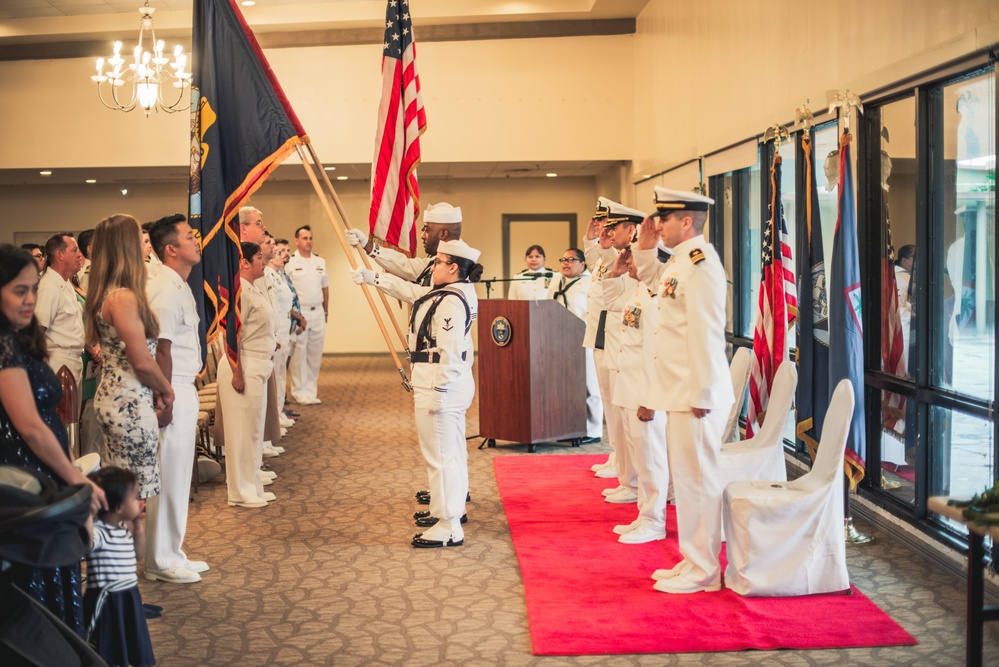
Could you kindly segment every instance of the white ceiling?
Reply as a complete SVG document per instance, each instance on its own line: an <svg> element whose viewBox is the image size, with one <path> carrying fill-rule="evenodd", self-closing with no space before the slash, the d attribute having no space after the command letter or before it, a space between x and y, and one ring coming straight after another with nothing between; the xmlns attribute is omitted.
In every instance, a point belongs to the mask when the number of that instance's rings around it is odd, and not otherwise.
<svg viewBox="0 0 999 667"><path fill-rule="evenodd" d="M136 24L142 0L0 0L0 40L28 42L61 35L66 39L86 39ZM614 18L636 18L649 0L411 0L419 9L414 14L414 24L495 23L521 21L586 20ZM240 8L252 28L258 32L379 26L384 19L386 0L256 0L256 5ZM154 8L158 31L191 29L193 0L149 0L149 5Z"/></svg>

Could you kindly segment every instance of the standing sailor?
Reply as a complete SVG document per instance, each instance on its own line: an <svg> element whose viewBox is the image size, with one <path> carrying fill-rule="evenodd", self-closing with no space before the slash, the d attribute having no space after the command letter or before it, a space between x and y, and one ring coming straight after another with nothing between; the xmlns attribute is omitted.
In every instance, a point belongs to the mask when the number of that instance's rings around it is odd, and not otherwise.
<svg viewBox="0 0 999 667"><path fill-rule="evenodd" d="M699 194L655 187L656 214L642 223L634 256L639 278L657 294L655 369L645 407L666 411L669 466L675 487L679 544L683 561L670 570L657 570L654 574L656 590L672 593L689 593L721 589L720 567L722 490L718 467L724 426L734 398L727 361L725 335L727 284L724 268L715 249L702 235L712 200ZM674 254L665 265L656 259L659 240Z"/></svg>
<svg viewBox="0 0 999 667"><path fill-rule="evenodd" d="M291 391L292 397L296 402L306 405L322 403L318 397L318 381L323 351L329 304L329 279L324 258L313 253L313 237L310 227L306 225L298 228L295 233L296 252L292 255L285 268L293 283L299 297L302 313L307 322L306 329L298 335L290 357Z"/></svg>
<svg viewBox="0 0 999 667"><path fill-rule="evenodd" d="M412 545L417 548L451 547L463 544L463 528L468 487L467 450L465 435L465 413L474 396L472 326L477 315L477 299L473 283L481 277L482 267L477 261L481 252L459 240L440 242L432 270L432 287L414 300L409 329L409 341L412 352L415 413L420 447L426 461L430 493L430 514L417 517L417 525L430 527L413 538ZM394 297L406 300L414 286L395 276L359 267L354 273L354 283L373 285Z"/></svg>

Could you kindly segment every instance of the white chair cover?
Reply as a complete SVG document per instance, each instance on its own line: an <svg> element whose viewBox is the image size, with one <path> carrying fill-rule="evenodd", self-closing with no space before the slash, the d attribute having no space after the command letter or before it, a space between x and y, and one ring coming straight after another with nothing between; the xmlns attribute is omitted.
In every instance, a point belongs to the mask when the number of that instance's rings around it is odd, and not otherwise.
<svg viewBox="0 0 999 667"><path fill-rule="evenodd" d="M844 535L844 451L854 408L853 388L849 380L843 380L836 387L827 412L814 465L809 473L792 482L748 481L731 483L725 490L723 497L723 524L728 537L725 582L727 587L743 596L797 596L847 590L849 586Z"/></svg>
<svg viewBox="0 0 999 667"><path fill-rule="evenodd" d="M720 470L724 480L722 489L732 482L748 480L763 480L786 481L786 469L783 451L783 432L793 405L797 382L797 371L794 363L787 361L780 365L775 376L764 421L759 430L752 438L742 441L726 442L721 448Z"/></svg>
<svg viewBox="0 0 999 667"><path fill-rule="evenodd" d="M739 420L745 401L751 368L752 352L748 347L738 347L735 352L730 367L730 371L735 398L735 402L732 407L723 433L722 442L735 442L740 439Z"/></svg>

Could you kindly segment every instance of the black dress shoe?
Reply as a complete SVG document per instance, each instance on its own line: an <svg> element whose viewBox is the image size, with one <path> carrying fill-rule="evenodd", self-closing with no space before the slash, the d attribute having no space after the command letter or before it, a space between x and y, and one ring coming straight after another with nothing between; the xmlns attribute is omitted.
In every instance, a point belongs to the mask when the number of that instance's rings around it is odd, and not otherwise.
<svg viewBox="0 0 999 667"><path fill-rule="evenodd" d="M415 495L416 499L419 504L430 504L430 490L420 490ZM466 502L471 502L470 493L466 493Z"/></svg>
<svg viewBox="0 0 999 667"><path fill-rule="evenodd" d="M416 548L430 548L453 547L461 546L463 544L463 540L454 541L453 539L448 539L447 542L423 539L421 533L415 535L412 541L412 546Z"/></svg>
<svg viewBox="0 0 999 667"><path fill-rule="evenodd" d="M591 444L601 442L602 439L599 437L587 437L579 440L579 444L582 445Z"/></svg>
<svg viewBox="0 0 999 667"><path fill-rule="evenodd" d="M156 612L162 612L164 607L156 605L147 603L143 603L144 609Z"/></svg>
<svg viewBox="0 0 999 667"><path fill-rule="evenodd" d="M424 511L418 511L413 514L413 518L416 520L423 518L430 517L431 515L430 510Z"/></svg>
<svg viewBox="0 0 999 667"><path fill-rule="evenodd" d="M414 516L416 525L420 527L430 527L437 524L439 522L439 518L435 517L429 515L429 512L424 513L420 512L419 514L426 514L426 516L418 517ZM467 514L464 514L460 520L461 524L467 524Z"/></svg>

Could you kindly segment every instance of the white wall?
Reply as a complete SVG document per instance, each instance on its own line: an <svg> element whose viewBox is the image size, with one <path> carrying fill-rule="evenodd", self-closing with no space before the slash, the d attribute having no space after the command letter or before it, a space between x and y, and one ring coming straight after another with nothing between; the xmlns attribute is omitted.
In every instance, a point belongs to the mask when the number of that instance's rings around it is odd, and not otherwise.
<svg viewBox="0 0 999 667"><path fill-rule="evenodd" d="M628 121L633 115L633 36L621 36L426 43L418 44L418 61L429 127L422 140L423 160L428 162L628 159L633 135ZM97 99L96 85L88 79L95 71L92 59L0 62L0 169L176 165L189 164L189 113L155 114L147 118L140 110L126 114L105 109ZM339 163L371 162L380 87L380 45L271 49L265 54L323 161Z"/></svg>
<svg viewBox="0 0 999 667"><path fill-rule="evenodd" d="M847 0L840 2L806 3L790 0L714 0L710 2L679 2L652 0L638 18L635 53L636 106L634 174L651 173L764 132L771 123L792 121L795 108L809 100L814 113L827 109L826 91L850 89L859 95L999 41L999 4L993 0Z"/></svg>

